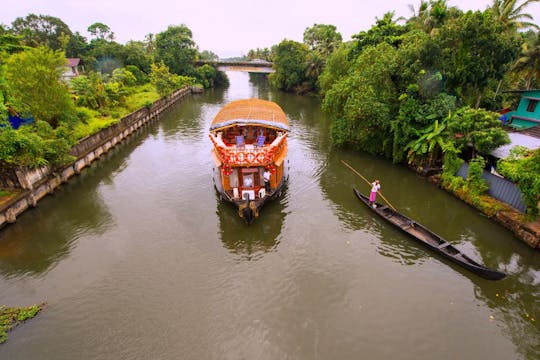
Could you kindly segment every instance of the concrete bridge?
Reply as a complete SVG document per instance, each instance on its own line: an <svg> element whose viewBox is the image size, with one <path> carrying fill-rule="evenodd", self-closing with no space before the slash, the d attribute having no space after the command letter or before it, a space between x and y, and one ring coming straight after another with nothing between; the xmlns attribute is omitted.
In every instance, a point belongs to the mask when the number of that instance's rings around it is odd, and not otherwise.
<svg viewBox="0 0 540 360"><path fill-rule="evenodd" d="M238 71L254 73L271 73L275 71L272 68L273 63L261 60L243 61L236 61L218 60L216 61L196 61L194 66L201 66L205 64L215 66L218 70L223 71Z"/></svg>

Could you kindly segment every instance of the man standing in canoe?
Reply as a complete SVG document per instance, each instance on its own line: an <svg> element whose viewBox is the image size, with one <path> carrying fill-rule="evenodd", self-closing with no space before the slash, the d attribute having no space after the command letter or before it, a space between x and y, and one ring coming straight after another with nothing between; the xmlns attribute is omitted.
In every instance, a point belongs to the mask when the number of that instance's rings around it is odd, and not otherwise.
<svg viewBox="0 0 540 360"><path fill-rule="evenodd" d="M376 196L381 187L378 179L376 179L372 184L369 201L370 206L375 207L374 202L375 204Z"/></svg>

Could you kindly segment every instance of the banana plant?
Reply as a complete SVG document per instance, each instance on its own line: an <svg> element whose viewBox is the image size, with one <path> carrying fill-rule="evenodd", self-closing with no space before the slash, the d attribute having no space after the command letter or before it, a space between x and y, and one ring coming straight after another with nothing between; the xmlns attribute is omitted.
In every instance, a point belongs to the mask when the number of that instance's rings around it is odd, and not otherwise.
<svg viewBox="0 0 540 360"><path fill-rule="evenodd" d="M419 162L422 163L427 157L428 166L432 166L435 161L444 148L446 143L445 134L446 124L440 124L437 119L433 124L417 132L418 138L410 142L406 145L405 150L408 150L407 155L408 163L410 164Z"/></svg>

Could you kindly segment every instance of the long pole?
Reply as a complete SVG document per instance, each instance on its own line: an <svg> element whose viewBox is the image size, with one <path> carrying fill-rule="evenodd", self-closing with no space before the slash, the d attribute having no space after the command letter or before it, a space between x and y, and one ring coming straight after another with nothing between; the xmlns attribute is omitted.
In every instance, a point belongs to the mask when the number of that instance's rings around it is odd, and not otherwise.
<svg viewBox="0 0 540 360"><path fill-rule="evenodd" d="M356 174L362 178L367 184L371 186L371 183L363 176L356 170L351 166L343 160L341 160L341 162ZM393 205L386 199L382 193L383 192L378 191L379 194L390 207L395 211L397 211Z"/></svg>

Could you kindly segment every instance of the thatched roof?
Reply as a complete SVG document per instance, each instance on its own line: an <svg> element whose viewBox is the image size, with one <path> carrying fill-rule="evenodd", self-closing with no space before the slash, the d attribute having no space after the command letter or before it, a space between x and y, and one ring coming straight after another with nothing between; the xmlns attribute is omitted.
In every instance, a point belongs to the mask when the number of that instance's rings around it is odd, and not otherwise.
<svg viewBox="0 0 540 360"><path fill-rule="evenodd" d="M249 125L255 125L276 128L282 130L289 131L288 120L280 106L273 102L259 99L251 98L253 99L247 99L234 101L226 105L220 110L211 123L210 130L212 131L240 124Z"/></svg>

